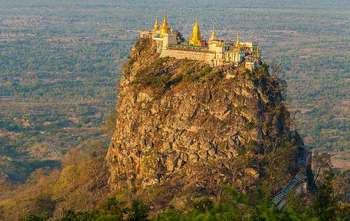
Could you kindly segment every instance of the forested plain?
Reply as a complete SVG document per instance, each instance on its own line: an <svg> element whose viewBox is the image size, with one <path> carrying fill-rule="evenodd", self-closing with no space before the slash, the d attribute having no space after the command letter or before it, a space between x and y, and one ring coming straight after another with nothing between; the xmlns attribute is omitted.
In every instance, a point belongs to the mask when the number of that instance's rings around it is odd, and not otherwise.
<svg viewBox="0 0 350 221"><path fill-rule="evenodd" d="M349 151L350 139L350 25L349 2L340 0L332 1L285 1L281 2L273 0L261 2L253 1L182 1L153 1L149 0L127 1L122 0L114 1L46 1L40 0L18 1L0 1L0 173L4 181L24 182L31 172L42 167L59 168L64 154L70 149L84 141L97 140L107 146L110 138L102 128L107 118L113 113L121 64L126 59L139 31L151 27L154 17L167 14L173 27L188 37L195 15L199 18L204 38L214 28L222 39L235 39L236 33L240 33L241 38L258 42L263 52L263 57L266 62L273 64L281 64L282 70L279 76L288 83L288 103L295 120L295 126L304 138L305 143L311 147L332 152ZM348 160L344 154L343 160Z"/></svg>

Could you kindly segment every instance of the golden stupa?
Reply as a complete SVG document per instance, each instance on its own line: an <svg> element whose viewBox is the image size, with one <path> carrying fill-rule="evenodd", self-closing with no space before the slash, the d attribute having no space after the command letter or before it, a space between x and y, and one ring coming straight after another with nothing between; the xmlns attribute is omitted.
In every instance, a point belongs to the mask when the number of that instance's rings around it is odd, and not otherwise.
<svg viewBox="0 0 350 221"><path fill-rule="evenodd" d="M153 28L153 32L155 33L159 31L159 27L158 16L157 18L156 16L155 21Z"/></svg>
<svg viewBox="0 0 350 221"><path fill-rule="evenodd" d="M197 20L196 18L195 23L193 27L191 38L190 37L189 43L194 46L201 46L201 41L202 43L200 29L198 21L198 18Z"/></svg>
<svg viewBox="0 0 350 221"><path fill-rule="evenodd" d="M162 26L161 24L160 34L163 35L168 33L169 31L168 23L167 18L167 16L164 16L163 19Z"/></svg>

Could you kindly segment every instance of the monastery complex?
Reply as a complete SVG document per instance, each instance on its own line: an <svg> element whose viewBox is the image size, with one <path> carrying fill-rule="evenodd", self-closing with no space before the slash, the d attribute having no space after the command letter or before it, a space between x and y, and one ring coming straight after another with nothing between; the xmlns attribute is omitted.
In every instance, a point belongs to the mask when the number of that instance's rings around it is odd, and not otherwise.
<svg viewBox="0 0 350 221"><path fill-rule="evenodd" d="M202 38L199 24L197 18L193 26L192 34L188 40L184 39L179 31L174 31L169 25L166 15L163 19L162 24L159 25L158 18L156 18L152 31L144 31L140 32L140 38L152 38L157 44L157 52L160 53L160 57L172 57L178 59L186 59L203 61L214 67L222 65L232 64L236 66L243 64L247 69L252 70L261 63L260 51L257 45L252 42L241 42L238 35L236 41L226 41L218 39L215 30L212 31L210 39L207 41L202 39Z"/></svg>

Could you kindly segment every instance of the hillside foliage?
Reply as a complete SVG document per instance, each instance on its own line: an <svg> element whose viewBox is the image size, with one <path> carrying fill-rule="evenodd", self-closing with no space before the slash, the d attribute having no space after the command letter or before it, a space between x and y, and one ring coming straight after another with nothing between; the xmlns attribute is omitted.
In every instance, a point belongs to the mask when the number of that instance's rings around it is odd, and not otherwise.
<svg viewBox="0 0 350 221"><path fill-rule="evenodd" d="M70 210L64 214L60 221L220 221L224 220L237 221L303 221L350 221L350 204L346 204L342 203L337 199L331 183L333 180L334 176L329 170L324 182L320 184L319 189L311 201L305 201L305 196L299 195L291 195L288 205L281 210L272 205L268 198L264 195L258 192L251 194L240 193L232 188L226 187L222 194L216 198L203 198L195 202L185 211L170 209L163 211L152 212L150 207L138 200L134 200L128 203L121 201L114 197L108 199L97 208L91 211L77 212ZM23 220L28 221L44 221L45 219L37 215L30 215Z"/></svg>

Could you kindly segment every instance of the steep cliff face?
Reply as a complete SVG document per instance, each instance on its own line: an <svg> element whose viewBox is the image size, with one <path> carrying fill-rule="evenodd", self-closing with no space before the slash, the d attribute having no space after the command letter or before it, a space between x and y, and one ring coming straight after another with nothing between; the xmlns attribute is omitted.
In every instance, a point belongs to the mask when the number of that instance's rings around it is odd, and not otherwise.
<svg viewBox="0 0 350 221"><path fill-rule="evenodd" d="M284 103L279 80L268 73L268 68L264 65L251 73L242 68L224 67L212 68L200 62L167 58L159 58L153 43L147 40L139 40L133 49L129 59L123 70L116 110L117 114L116 127L107 156L111 176L109 182L113 189L140 192L148 191L153 188L164 189L161 197L166 198L165 203L185 195L207 195L216 194L224 184L233 185L242 190L249 190L261 182L273 184L272 191L275 191L287 182L296 171L296 159L298 148L302 143L297 134L290 129L290 118Z"/></svg>

